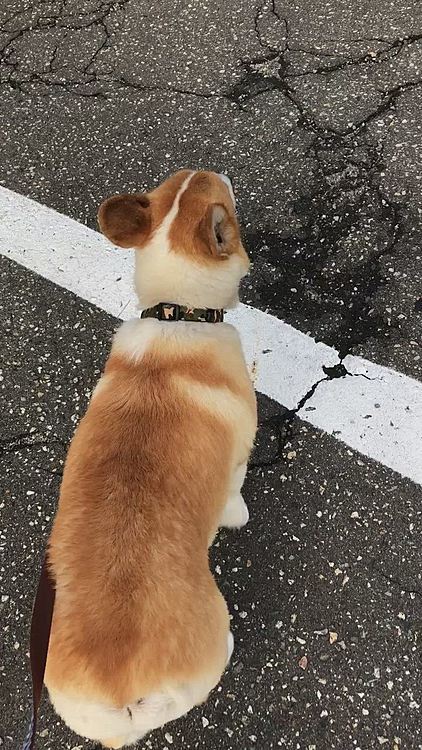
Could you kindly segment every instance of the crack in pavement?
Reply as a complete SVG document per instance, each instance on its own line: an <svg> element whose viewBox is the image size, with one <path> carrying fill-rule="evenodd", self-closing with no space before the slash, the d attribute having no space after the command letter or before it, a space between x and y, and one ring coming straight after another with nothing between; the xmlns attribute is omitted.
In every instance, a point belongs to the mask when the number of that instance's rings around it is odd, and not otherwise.
<svg viewBox="0 0 422 750"><path fill-rule="evenodd" d="M126 87L142 92L148 92L168 94L172 95L177 94L196 97L207 100L212 99L222 99L229 98L224 95L214 92L202 92L189 89L170 86L165 86L144 84L140 84L130 81L123 76L118 77L120 78L113 78L112 81Z"/></svg>
<svg viewBox="0 0 422 750"><path fill-rule="evenodd" d="M287 80L311 75L322 75L338 72L346 67L380 63L397 56L406 48L422 40L422 34L412 34L389 41L375 38L349 41L375 41L384 45L383 49L363 54L357 58L347 57L340 53L321 53L311 49L293 46L290 41L289 23L277 9L276 0L260 4L255 12L253 24L257 41L266 53L240 61L245 73L244 77L229 90L206 92L187 87L138 84L113 73L99 74L94 66L100 53L109 46L112 35L107 23L111 15L124 8L130 0L103 0L95 10L73 13L67 13L65 0L60 0L58 11L43 16L39 2L35 2L23 11L15 11L0 27L0 32L10 35L0 50L0 63L9 68L9 74L1 83L26 94L25 85L42 84L48 87L60 87L68 92L81 96L94 96L108 98L107 92L103 90L104 84L123 86L142 92L196 97L202 99L223 99L233 103L241 110L245 110L245 103L274 90L279 90L297 110L301 119L300 124L309 128L315 133L326 133L345 135L363 127L393 107L399 96L406 90L422 85L422 80L404 82L386 91L381 91L382 100L377 108L359 122L352 124L349 129L339 130L330 126L320 126L296 95ZM44 70L33 71L29 76L19 75L19 60L13 60L14 44L27 34L50 30L78 31L92 28L100 28L102 38L97 43L87 62L80 68L81 79L63 77L59 80L53 78L52 74L60 75L60 71L53 68L58 56L59 44L55 45L51 57ZM299 52L314 56L343 57L339 62L310 71L291 73L285 55ZM275 46L272 41L266 41L258 23L268 13L277 24L283 24L284 44ZM38 12L35 22L14 29L16 19L31 12ZM255 67L278 60L279 68L277 75L263 73ZM98 86L96 91L82 91L82 86ZM60 42L66 42L66 34Z"/></svg>
<svg viewBox="0 0 422 750"><path fill-rule="evenodd" d="M294 422L296 417L301 417L300 413L307 403L313 396L321 383L348 377L362 377L367 380L374 381L380 380L377 378L371 378L362 373L349 373L341 359L335 366L322 366L325 377L319 378L308 390L298 402L294 409L289 409L284 406L282 412L267 419L260 425L260 430L270 427L274 427L277 432L277 454L269 459L256 460L252 459L247 467L252 470L257 469L261 469L278 464L283 458L283 453L288 446L290 442Z"/></svg>
<svg viewBox="0 0 422 750"><path fill-rule="evenodd" d="M283 453L288 446L292 435L293 426L295 418L306 403L314 394L317 388L321 383L333 379L328 375L320 379L312 385L300 400L294 409L290 409L284 408L282 413L271 417L262 424L260 429L270 426L275 428L277 435L277 451L276 455L269 459L265 459L257 461L252 458L248 465L248 469L252 470L257 469L261 469L278 464L279 462L283 461Z"/></svg>
<svg viewBox="0 0 422 750"><path fill-rule="evenodd" d="M264 3L257 7L254 18L254 28L256 37L259 44L263 49L268 50L276 56L280 54L279 46L273 47L271 43L264 42L259 27L259 21L264 15L264 9L269 9L270 14L275 18L277 22L281 22L285 25L286 37L287 35L287 20L281 17L276 8L276 0L271 0L269 7Z"/></svg>
<svg viewBox="0 0 422 750"><path fill-rule="evenodd" d="M415 43L422 41L422 33L400 37L392 41L377 39L367 39L351 40L351 43L375 41L387 45L382 49L368 52L356 58L339 53L321 53L316 51L295 47L288 47L289 51L293 53L300 52L314 56L344 58L332 65L320 66L312 70L298 73L290 73L286 72L286 77L293 78L298 78L310 75L320 75L329 74L343 70L348 67L352 66L367 65L374 65L388 61L397 57L406 49Z"/></svg>
<svg viewBox="0 0 422 750"><path fill-rule="evenodd" d="M254 19L255 30L260 46L267 50L266 54L241 60L241 65L245 71L243 78L226 94L245 110L244 104L273 91L280 91L289 102L296 108L300 117L299 124L317 135L329 134L344 137L367 127L372 121L393 108L403 92L422 86L422 79L404 82L384 91L379 92L382 99L379 105L365 117L344 129L340 129L327 125L320 125L298 98L288 81L293 79L339 72L347 67L379 64L398 56L403 50L416 43L422 41L422 33L397 38L390 42L384 41L388 46L384 49L366 53L357 58L350 57L330 66L322 66L314 70L297 73L289 73L289 62L286 58L286 53L294 54L300 52L315 56L320 55L313 50L293 46L290 42L289 21L278 14L276 18L284 23L285 31L285 40L283 45L276 48L262 40L262 36L257 28L257 20L267 7L265 3L259 6ZM264 72L256 68L275 61L279 64L277 74Z"/></svg>
<svg viewBox="0 0 422 750"><path fill-rule="evenodd" d="M422 591L415 586L409 587L405 585L398 578L389 575L383 572L376 564L372 563L371 570L379 575L385 580L397 587L403 592L408 594L412 594L419 597L422 597Z"/></svg>
<svg viewBox="0 0 422 750"><path fill-rule="evenodd" d="M71 93L74 87L101 82L94 67L99 55L109 44L112 34L108 27L107 22L111 15L124 8L130 0L108 0L100 3L96 10L73 13L65 13L66 3L62 0L58 9L55 14L43 15L39 3L35 2L23 11L18 11L0 25L0 34L9 35L0 50L0 64L9 69L9 76L0 81L1 85L8 85L12 88L18 89L21 93L25 93L24 84L42 83L48 86L60 86ZM20 66L19 58L13 62L13 56L16 52L15 45L21 38L34 33L56 30L65 32L61 40L62 43L66 41L68 32L85 30L100 28L102 38L80 71L83 80L52 80L51 74L60 72L53 68L58 56L59 44L55 45L53 52L46 66L46 70L32 72L29 76L19 75ZM35 21L14 30L7 27L20 16L26 15L31 12L40 11ZM94 94L106 97L101 91ZM79 95L88 95L84 92L78 91Z"/></svg>
<svg viewBox="0 0 422 750"><path fill-rule="evenodd" d="M28 92L30 86L40 84L50 88L60 88L73 95L87 97L109 98L107 92L102 89L108 85L115 85L141 92L159 93L165 95L191 96L202 99L225 99L231 103L231 98L223 93L199 91L187 87L169 86L154 84L139 84L122 76L117 76L112 73L99 73L94 66L101 52L109 46L112 35L107 24L108 19L117 10L125 8L129 0L108 0L99 4L98 8L92 11L68 14L62 12L66 3L62 0L58 13L47 16L38 15L35 23L25 25L17 30L9 32L10 36L0 49L0 70L2 65L9 69L9 75L0 81L0 85L8 86L24 94ZM45 69L32 72L28 75L19 75L19 62L12 59L15 52L14 44L27 34L49 30L66 31L60 43L66 42L67 32L85 30L98 27L102 33L101 39L79 71L80 77L70 77L55 67L59 53L60 45L56 43ZM36 2L24 11L17 11L0 26L0 33L6 33L11 22L28 11L38 9L38 3ZM94 90L82 90L93 86L97 88Z"/></svg>
<svg viewBox="0 0 422 750"><path fill-rule="evenodd" d="M9 453L17 453L23 450L30 449L34 447L42 447L56 444L60 445L64 448L67 448L68 442L56 436L38 436L32 432L24 432L13 436L0 438L0 456Z"/></svg>

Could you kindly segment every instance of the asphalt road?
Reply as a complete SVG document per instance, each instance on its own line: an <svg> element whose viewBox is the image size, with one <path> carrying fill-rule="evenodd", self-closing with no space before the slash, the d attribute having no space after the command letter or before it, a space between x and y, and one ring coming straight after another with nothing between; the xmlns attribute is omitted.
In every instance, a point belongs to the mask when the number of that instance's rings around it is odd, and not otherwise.
<svg viewBox="0 0 422 750"><path fill-rule="evenodd" d="M214 168L232 175L246 242L255 263L241 298L346 353L358 354L422 379L422 198L422 3L415 1L270 2L267 6L239 0L148 4L139 0L0 2L0 127L3 142L0 157L0 183L94 227L97 206L109 193L149 188L177 167ZM260 396L260 433L247 480L246 495L251 512L250 525L237 534L222 532L213 550L213 565L233 615L236 649L230 670L207 704L139 745L143 748L287 748L291 750L422 749L420 665L422 660L421 487L343 446L338 441L287 415L284 407ZM0 256L2 337L0 386L3 404L0 445L2 496L1 618L4 635L1 656L1 739L6 748L17 748L27 729L29 691L26 637L40 554L53 517L65 449L106 357L117 321L84 301ZM66 731L45 702L40 722L39 749L94 747Z"/></svg>

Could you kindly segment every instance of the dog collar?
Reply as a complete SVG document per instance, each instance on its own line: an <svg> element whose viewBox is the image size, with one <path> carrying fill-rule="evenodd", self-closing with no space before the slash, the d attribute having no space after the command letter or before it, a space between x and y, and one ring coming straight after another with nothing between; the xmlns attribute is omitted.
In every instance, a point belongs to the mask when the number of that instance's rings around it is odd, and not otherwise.
<svg viewBox="0 0 422 750"><path fill-rule="evenodd" d="M193 308L186 306L173 303L160 303L152 307L144 310L141 312L141 318L154 318L163 321L185 321L211 323L216 323L223 322L224 318L224 309L198 308Z"/></svg>

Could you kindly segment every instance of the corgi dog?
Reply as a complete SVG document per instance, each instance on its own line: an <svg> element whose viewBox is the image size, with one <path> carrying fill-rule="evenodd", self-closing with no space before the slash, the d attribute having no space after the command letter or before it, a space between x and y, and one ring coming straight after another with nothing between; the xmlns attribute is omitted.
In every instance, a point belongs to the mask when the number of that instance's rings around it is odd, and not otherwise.
<svg viewBox="0 0 422 750"><path fill-rule="evenodd" d="M100 206L98 217L101 230L114 245L135 250L135 284L143 317L123 323L116 333L105 369L94 391L86 413L76 430L67 455L58 508L48 546L48 564L57 591L44 681L55 709L72 730L111 749L132 743L203 702L220 680L234 650L227 606L209 568L208 549L219 527L243 527L249 516L241 491L257 425L256 400L236 329L222 321L224 309L236 306L240 279L248 272L249 260L242 244L230 179L212 172L181 170L149 193L112 196Z"/></svg>

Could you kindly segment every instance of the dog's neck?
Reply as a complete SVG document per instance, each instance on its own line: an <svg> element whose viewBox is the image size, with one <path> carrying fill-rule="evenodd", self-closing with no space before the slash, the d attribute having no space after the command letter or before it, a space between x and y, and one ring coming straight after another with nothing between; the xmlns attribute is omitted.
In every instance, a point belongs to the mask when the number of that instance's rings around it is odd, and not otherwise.
<svg viewBox="0 0 422 750"><path fill-rule="evenodd" d="M191 308L228 309L235 307L239 301L238 294L239 283L245 272L237 255L214 265L199 264L193 260L187 259L180 253L169 250L166 244L153 240L148 247L136 252L135 285L141 309L151 308L164 301Z"/></svg>

